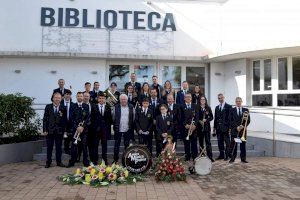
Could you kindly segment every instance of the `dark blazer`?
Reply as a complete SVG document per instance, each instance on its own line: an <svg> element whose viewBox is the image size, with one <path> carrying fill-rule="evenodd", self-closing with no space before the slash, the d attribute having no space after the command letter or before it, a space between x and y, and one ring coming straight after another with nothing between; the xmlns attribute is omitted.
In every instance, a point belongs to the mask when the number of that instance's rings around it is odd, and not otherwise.
<svg viewBox="0 0 300 200"><path fill-rule="evenodd" d="M90 91L90 101L93 103L98 103L97 98L99 92L103 92L99 90L97 93L95 90L91 90L93 91Z"/></svg>
<svg viewBox="0 0 300 200"><path fill-rule="evenodd" d="M237 127L242 124L242 116L245 111L246 111L250 112L249 111L247 108L243 108L242 106L242 115L240 116L237 115L237 108L235 107L236 108L231 108L229 116L230 122L231 135L237 136L236 135L238 134ZM250 116L249 114L248 122L247 123L247 127L250 123ZM242 129L241 132L243 131ZM243 123L244 125L244 122Z"/></svg>
<svg viewBox="0 0 300 200"><path fill-rule="evenodd" d="M180 105L184 104L184 95L183 90L181 90L177 92L176 99L176 104L182 104ZM191 93L190 89L189 91L188 89L187 93Z"/></svg>
<svg viewBox="0 0 300 200"><path fill-rule="evenodd" d="M138 100L141 105L144 98L146 98L146 97L150 99L151 98L149 93L147 97L145 94L144 93L140 93L138 96Z"/></svg>
<svg viewBox="0 0 300 200"><path fill-rule="evenodd" d="M194 92L192 95L192 103L196 104L197 105L201 104L200 103L200 98L202 94L200 94L197 96Z"/></svg>
<svg viewBox="0 0 300 200"><path fill-rule="evenodd" d="M74 133L75 133L77 128L79 124L79 123L83 122L84 132L88 131L87 130L87 128L90 124L90 116L89 109L88 105L83 103L81 108L79 107L77 103L75 103L73 112L72 113L71 122L72 120L72 127L71 132Z"/></svg>
<svg viewBox="0 0 300 200"><path fill-rule="evenodd" d="M149 131L151 134L151 132L153 128L153 124L154 116L153 111L149 108L147 109L147 113L145 114L142 109L143 108L139 108L138 110L137 108L135 120L137 134L141 130L145 132L145 131Z"/></svg>
<svg viewBox="0 0 300 200"><path fill-rule="evenodd" d="M152 104L152 100L150 97L150 106L149 106L151 110L152 110L154 115L154 119L156 119L157 116L160 115L159 105L164 103L165 102L161 99L157 98L156 105Z"/></svg>
<svg viewBox="0 0 300 200"><path fill-rule="evenodd" d="M121 106L122 105L118 104L115 107L115 112L113 125L114 131L115 133L119 132L120 123L121 115ZM128 124L129 129L130 131L133 127L134 117L134 109L132 105L130 104L128 104L129 110L129 114L128 119L129 117Z"/></svg>
<svg viewBox="0 0 300 200"><path fill-rule="evenodd" d="M232 106L226 103L225 103L223 108L221 111L218 104L215 108L214 123L214 128L223 132L228 132L230 124L229 117L230 111L232 107Z"/></svg>
<svg viewBox="0 0 300 200"><path fill-rule="evenodd" d="M112 117L111 108L107 105L105 105L105 109L103 117L102 114L101 116L99 109L98 104L92 104L91 115L91 127L94 133L98 133L101 129L110 129L112 122Z"/></svg>
<svg viewBox="0 0 300 200"><path fill-rule="evenodd" d="M131 82L127 82L124 87L124 91L127 91L127 87L130 85L131 85L135 88L134 89L137 94L139 94L139 93L141 89L141 84L139 82L135 82L135 83L133 86L132 83Z"/></svg>
<svg viewBox="0 0 300 200"><path fill-rule="evenodd" d="M211 131L211 128L210 123L213 119L213 114L211 109L212 108L208 106L203 110L198 104L198 110L199 108L198 115L198 120L199 120L203 120L204 119L208 120L204 123L204 131L209 132ZM198 122L197 124L199 128L198 131L202 132L203 127L200 123L199 121Z"/></svg>
<svg viewBox="0 0 300 200"><path fill-rule="evenodd" d="M182 109L181 111L182 107L179 105L174 103L173 106L173 110L170 110L170 107L168 110L168 115L170 115L172 119L173 123L173 127L176 131L177 130L180 128L181 120L181 115Z"/></svg>
<svg viewBox="0 0 300 200"><path fill-rule="evenodd" d="M158 96L157 94L158 99L161 99L162 91L163 91L163 87L162 86L158 84L157 86L158 90ZM152 85L150 85L150 89L153 89L155 87L152 83Z"/></svg>
<svg viewBox="0 0 300 200"><path fill-rule="evenodd" d="M161 136L162 133L168 133L166 134L171 135L173 130L173 120L171 116L169 115L168 114L164 120L162 116L163 115L158 115L156 118L156 129L159 135Z"/></svg>
<svg viewBox="0 0 300 200"><path fill-rule="evenodd" d="M57 114L54 113L54 111L53 104L47 104L45 108L43 120L43 132L48 132L49 135L56 133L58 134L62 134L67 131L66 130L67 118L66 110L64 106L59 106L59 110Z"/></svg>
<svg viewBox="0 0 300 200"><path fill-rule="evenodd" d="M133 97L130 99L127 93L126 94L128 97L128 103L132 105L134 106L132 107L135 107L137 102L138 102L138 97L137 96L135 97L131 96Z"/></svg>
<svg viewBox="0 0 300 200"><path fill-rule="evenodd" d="M199 121L199 116L197 112L198 112L197 108L195 104L191 104L191 109L188 109L185 103L182 106L182 112L181 114L182 118L181 118L183 126L188 125L190 125L193 117L194 117L195 124L196 126L198 119Z"/></svg>
<svg viewBox="0 0 300 200"><path fill-rule="evenodd" d="M58 88L53 90L53 94L58 92L59 93L60 93L63 97L66 92L67 91L71 91L68 89L64 88L63 92L60 88Z"/></svg>
<svg viewBox="0 0 300 200"><path fill-rule="evenodd" d="M175 100L175 92L172 88L172 91L163 90L162 93L161 98L166 104L167 102L167 96L172 92L173 92L173 96Z"/></svg>
<svg viewBox="0 0 300 200"><path fill-rule="evenodd" d="M69 119L67 119L66 124L66 132L71 133L72 125L72 113L74 110L75 103L74 103L70 101L69 110ZM65 107L66 111L66 115L67 113L67 108L64 104L64 99L62 100L60 105Z"/></svg>

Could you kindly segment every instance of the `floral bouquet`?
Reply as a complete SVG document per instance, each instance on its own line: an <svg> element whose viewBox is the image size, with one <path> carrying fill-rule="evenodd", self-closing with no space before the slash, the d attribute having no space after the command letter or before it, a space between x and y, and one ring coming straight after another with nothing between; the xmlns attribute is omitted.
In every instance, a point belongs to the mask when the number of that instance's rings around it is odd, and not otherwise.
<svg viewBox="0 0 300 200"><path fill-rule="evenodd" d="M155 167L155 177L156 181L165 181L169 182L174 181L185 181L186 179L185 169L182 162L180 160L176 155L175 149L175 145L171 144L170 140L168 138L168 143L156 162Z"/></svg>
<svg viewBox="0 0 300 200"><path fill-rule="evenodd" d="M112 164L111 166L106 166L103 161L100 165L94 165L92 164L88 167L84 167L81 169L77 168L75 172L75 174L69 174L59 177L59 180L63 181L64 183L73 185L76 184L83 184L90 185L95 187L102 186L106 186L114 183L119 184L128 183L130 184L135 183L138 181L142 181L143 179L140 175L136 175L130 174L128 170L125 168L121 166L116 164Z"/></svg>

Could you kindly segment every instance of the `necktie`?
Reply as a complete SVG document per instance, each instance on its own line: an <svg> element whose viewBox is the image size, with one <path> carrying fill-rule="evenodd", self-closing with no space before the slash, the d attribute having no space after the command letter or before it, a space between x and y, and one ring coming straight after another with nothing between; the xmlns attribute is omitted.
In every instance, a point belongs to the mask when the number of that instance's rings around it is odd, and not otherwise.
<svg viewBox="0 0 300 200"><path fill-rule="evenodd" d="M102 112L103 105L100 105L100 113L103 117L103 110Z"/></svg>
<svg viewBox="0 0 300 200"><path fill-rule="evenodd" d="M242 112L240 107L239 110L239 116L242 116Z"/></svg>
<svg viewBox="0 0 300 200"><path fill-rule="evenodd" d="M55 106L55 114L59 113L58 112L58 108L59 107Z"/></svg>
<svg viewBox="0 0 300 200"><path fill-rule="evenodd" d="M144 114L146 117L147 111L147 109L144 109Z"/></svg>
<svg viewBox="0 0 300 200"><path fill-rule="evenodd" d="M69 102L66 102L67 112L67 118L69 121Z"/></svg>
<svg viewBox="0 0 300 200"><path fill-rule="evenodd" d="M219 105L219 110L222 111L222 104Z"/></svg>

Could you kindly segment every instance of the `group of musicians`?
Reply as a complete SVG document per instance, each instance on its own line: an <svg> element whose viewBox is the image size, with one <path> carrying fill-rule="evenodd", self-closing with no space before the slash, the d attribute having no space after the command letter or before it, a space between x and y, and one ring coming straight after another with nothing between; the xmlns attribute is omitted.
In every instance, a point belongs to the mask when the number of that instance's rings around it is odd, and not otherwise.
<svg viewBox="0 0 300 200"><path fill-rule="evenodd" d="M92 91L90 82L85 83L85 91L76 93L76 103L72 102L72 91L65 88L65 82L62 78L58 80L59 88L54 90L51 99L52 103L46 106L43 121L43 130L47 143L47 155L46 168L51 167L53 147L55 142L57 166L66 167L62 162L62 145L65 152L71 156L67 167L71 167L81 160L81 154L84 167L91 162L98 165L99 159L98 147L101 142L101 156L105 163L108 164L107 153L107 143L111 136L111 127L113 126L115 144L113 162L118 163L122 136L125 149L133 142L146 145L152 156L152 142L155 138L156 156L160 154L165 144L167 135L172 135L173 143L183 139L186 161L196 158L201 150L205 149L209 159L214 162L211 143L211 132L218 138L219 155L217 159L226 161L230 158L230 163L234 162L237 155L237 145L235 140L250 122L250 115L247 121L243 124L243 115L249 109L242 107L242 100L239 96L235 100L236 105L233 107L225 102L224 94L218 94L219 105L215 109L214 116L211 108L208 104L206 97L202 94L200 86L196 85L193 91L189 90L189 86L187 81L182 82L182 89L175 94L170 81L166 81L163 87L158 82L158 76L152 76L152 85L146 82L141 84L136 81L136 73L131 73L130 82L126 83L122 94L118 91L116 82L112 82L109 89L101 92L99 82L94 82ZM242 162L247 163L245 141L240 142L240 157ZM214 118L213 129L212 131L210 123ZM118 102L107 102L113 98ZM138 141L135 141L135 134L138 134ZM200 148L196 147L199 141Z"/></svg>

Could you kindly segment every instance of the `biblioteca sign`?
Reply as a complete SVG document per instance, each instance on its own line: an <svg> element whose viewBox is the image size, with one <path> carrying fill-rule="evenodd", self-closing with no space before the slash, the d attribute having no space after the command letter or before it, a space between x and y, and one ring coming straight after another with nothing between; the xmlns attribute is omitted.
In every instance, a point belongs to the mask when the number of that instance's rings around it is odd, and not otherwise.
<svg viewBox="0 0 300 200"><path fill-rule="evenodd" d="M120 28L126 30L126 29L143 30L153 30L172 31L176 31L176 28L173 15L172 13L167 13L163 15L157 12L133 11L129 11L121 10L117 11L113 10L97 10L94 12L89 12L88 9L84 9L80 10L75 8L59 8L41 7L41 26L73 27L92 28L105 28L109 29ZM95 18L94 23L87 20L94 16Z"/></svg>

